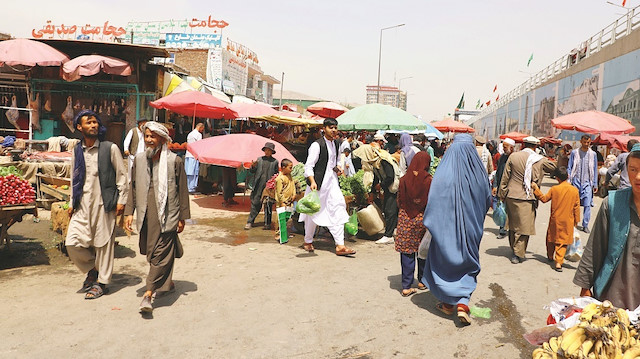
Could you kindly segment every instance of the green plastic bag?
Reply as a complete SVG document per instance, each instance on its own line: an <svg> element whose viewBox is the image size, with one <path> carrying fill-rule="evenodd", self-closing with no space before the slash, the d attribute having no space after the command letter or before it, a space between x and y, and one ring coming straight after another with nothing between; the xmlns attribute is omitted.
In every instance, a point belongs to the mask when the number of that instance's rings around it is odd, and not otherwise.
<svg viewBox="0 0 640 359"><path fill-rule="evenodd" d="M472 306L470 309L470 314L475 317L480 318L488 319L491 318L491 308L484 308Z"/></svg>
<svg viewBox="0 0 640 359"><path fill-rule="evenodd" d="M349 220L345 225L345 231L351 235L356 235L358 232L358 225L357 212L354 210L352 214L349 218Z"/></svg>
<svg viewBox="0 0 640 359"><path fill-rule="evenodd" d="M296 208L297 212L302 213L309 214L313 214L319 211L321 207L320 202L319 196L317 191L312 191L306 195L298 201Z"/></svg>

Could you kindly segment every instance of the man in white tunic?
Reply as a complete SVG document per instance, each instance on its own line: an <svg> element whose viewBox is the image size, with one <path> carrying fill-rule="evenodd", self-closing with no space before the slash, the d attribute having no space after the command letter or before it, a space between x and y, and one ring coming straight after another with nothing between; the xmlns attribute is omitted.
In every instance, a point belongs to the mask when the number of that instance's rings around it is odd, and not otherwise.
<svg viewBox="0 0 640 359"><path fill-rule="evenodd" d="M124 155L128 157L128 179L131 180L131 172L133 164L134 159L137 154L144 152L145 148L144 139L144 134L142 130L147 120L146 118L142 117L138 119L137 126L129 131L126 136L124 140L123 146L124 150Z"/></svg>
<svg viewBox="0 0 640 359"><path fill-rule="evenodd" d="M327 227L332 235L336 246L336 256L346 256L356 254L355 250L348 248L344 245L344 226L348 221L349 217L346 208L346 204L339 186L338 177L342 171L337 165L340 145L336 140L338 131L337 127L338 123L335 119L327 118L323 122L324 136L311 144L305 166L305 176L308 182L306 194L313 190L318 190L321 205L321 209L312 215L301 214L299 221L305 221L304 249L310 252L314 251L313 242L313 236L318 225Z"/></svg>
<svg viewBox="0 0 640 359"><path fill-rule="evenodd" d="M74 147L72 174L71 217L65 243L70 259L87 276L81 291L86 292L85 299L95 299L106 293L106 285L110 283L113 270L116 216L123 213L127 199L127 175L120 151L116 145L103 139L106 131L97 114L89 110L83 110L74 118L74 127L83 134L83 141Z"/></svg>
<svg viewBox="0 0 640 359"><path fill-rule="evenodd" d="M199 168L199 162L187 149L185 156L185 168L187 176L188 186L188 190L191 194L195 192L198 184ZM203 139L202 133L204 130L204 123L198 123L194 129L188 134L187 139L187 143L193 143Z"/></svg>

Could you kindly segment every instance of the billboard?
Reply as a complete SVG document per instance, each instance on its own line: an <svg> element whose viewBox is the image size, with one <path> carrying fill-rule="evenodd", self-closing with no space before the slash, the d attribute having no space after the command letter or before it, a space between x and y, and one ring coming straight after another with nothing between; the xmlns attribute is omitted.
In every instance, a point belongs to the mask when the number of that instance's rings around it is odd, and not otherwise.
<svg viewBox="0 0 640 359"><path fill-rule="evenodd" d="M232 95L238 94L242 95L246 94L248 79L248 66L246 60L236 56L235 54L225 49L216 48L209 50L208 54L207 69L207 82L211 83L217 89L221 90L227 94Z"/></svg>

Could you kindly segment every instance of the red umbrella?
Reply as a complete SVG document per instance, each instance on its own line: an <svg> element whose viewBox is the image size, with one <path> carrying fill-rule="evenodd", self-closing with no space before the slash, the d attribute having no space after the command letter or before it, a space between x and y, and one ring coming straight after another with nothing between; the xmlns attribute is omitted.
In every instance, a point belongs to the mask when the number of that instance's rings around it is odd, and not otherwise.
<svg viewBox="0 0 640 359"><path fill-rule="evenodd" d="M338 117L348 110L347 108L343 106L333 102L318 102L307 107L307 111L324 118L334 118L334 119Z"/></svg>
<svg viewBox="0 0 640 359"><path fill-rule="evenodd" d="M616 148L623 151L629 151L626 146L629 140L634 139L640 141L640 136L617 135L613 135L606 133L601 133L593 142L593 144L600 144L609 146L613 148Z"/></svg>
<svg viewBox="0 0 640 359"><path fill-rule="evenodd" d="M475 129L461 122L448 118L441 121L431 122L430 125L442 132L461 132L463 133L470 132L468 133L475 132Z"/></svg>
<svg viewBox="0 0 640 359"><path fill-rule="evenodd" d="M149 103L152 107L160 109L165 109L182 115L205 118L224 119L230 119L237 118L238 114L228 106L230 105L225 103L211 95L203 92L195 91L182 91L184 92L174 93Z"/></svg>
<svg viewBox="0 0 640 359"><path fill-rule="evenodd" d="M234 110L239 118L256 118L264 116L269 116L278 115L279 112L266 104L256 103L234 103L229 106L230 109Z"/></svg>
<svg viewBox="0 0 640 359"><path fill-rule="evenodd" d="M101 71L108 74L124 76L129 76L132 72L132 66L126 61L113 57L98 55L81 55L65 63L62 68L63 74L63 79L67 81L74 81L80 79L81 76L93 76Z"/></svg>
<svg viewBox="0 0 640 359"><path fill-rule="evenodd" d="M551 122L554 127L565 130L573 130L585 133L592 134L606 133L611 134L627 134L635 131L635 127L628 121L620 117L607 113L599 111L585 111L562 116L551 120Z"/></svg>
<svg viewBox="0 0 640 359"><path fill-rule="evenodd" d="M554 145L558 145L562 144L562 140L556 138L550 137L541 137L543 138L539 138L542 145L544 145L548 143L550 143Z"/></svg>
<svg viewBox="0 0 640 359"><path fill-rule="evenodd" d="M247 167L259 157L264 155L262 149L267 142L272 142L275 146L275 152L274 157L279 161L286 158L290 159L294 165L298 163L291 153L280 143L258 135L257 134L235 134L223 135L211 137L188 144L187 149L196 159L202 163L231 167L237 168L244 165Z"/></svg>
<svg viewBox="0 0 640 359"><path fill-rule="evenodd" d="M524 139L530 135L514 131L499 136L501 140L502 139L510 138L512 139L516 142L522 142Z"/></svg>
<svg viewBox="0 0 640 359"><path fill-rule="evenodd" d="M21 65L26 66L59 66L63 63L69 60L67 55L52 47L42 42L26 39L13 39L0 42L0 66L6 65L11 66Z"/></svg>

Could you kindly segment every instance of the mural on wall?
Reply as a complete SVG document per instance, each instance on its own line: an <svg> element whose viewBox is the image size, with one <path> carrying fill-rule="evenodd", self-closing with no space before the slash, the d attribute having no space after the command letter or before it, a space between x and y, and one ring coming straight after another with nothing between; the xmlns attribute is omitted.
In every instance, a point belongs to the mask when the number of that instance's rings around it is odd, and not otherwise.
<svg viewBox="0 0 640 359"><path fill-rule="evenodd" d="M519 109L520 103L520 98L512 101L508 104L507 109L506 121L505 125L505 129L503 133L506 133L515 131L519 131L520 113Z"/></svg>
<svg viewBox="0 0 640 359"><path fill-rule="evenodd" d="M640 134L640 69L637 65L640 61L640 50L637 50L606 62L604 65L602 100L602 110L629 120L636 128L635 134Z"/></svg>
<svg viewBox="0 0 640 359"><path fill-rule="evenodd" d="M599 69L599 65L592 68L573 75L569 77L562 79L558 82L558 101L557 117L577 112L595 110L599 110L598 101L600 93L599 82L600 78Z"/></svg>
<svg viewBox="0 0 640 359"><path fill-rule="evenodd" d="M506 127L506 123L507 113L505 106L496 111L496 120L493 135L489 137L495 138L498 137L502 134L507 132L509 131L505 131Z"/></svg>
<svg viewBox="0 0 640 359"><path fill-rule="evenodd" d="M551 121L555 116L556 92L557 82L556 82L535 90L536 102L534 107L533 122L533 135L539 137L551 136L555 134L554 129L551 125Z"/></svg>
<svg viewBox="0 0 640 359"><path fill-rule="evenodd" d="M523 133L532 133L533 106L534 102L535 95L533 92L529 92L521 97L520 110L520 119L519 123L518 130Z"/></svg>

